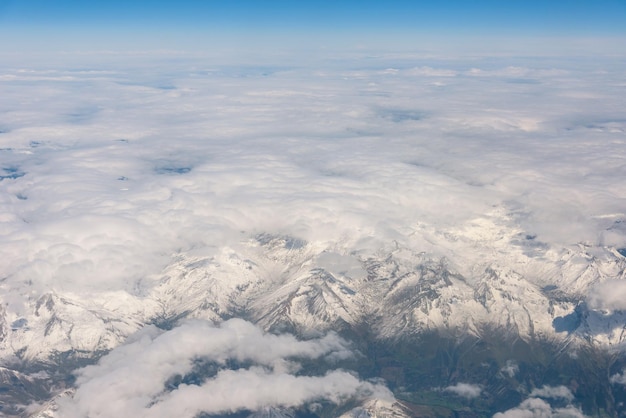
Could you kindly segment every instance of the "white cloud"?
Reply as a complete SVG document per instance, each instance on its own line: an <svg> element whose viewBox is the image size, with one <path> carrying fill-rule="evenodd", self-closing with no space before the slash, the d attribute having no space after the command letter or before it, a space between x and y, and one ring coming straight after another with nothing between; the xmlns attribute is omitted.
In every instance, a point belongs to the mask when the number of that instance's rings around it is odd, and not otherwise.
<svg viewBox="0 0 626 418"><path fill-rule="evenodd" d="M501 413L496 413L493 418L583 418L585 416L580 409L572 404L575 398L571 391L566 386L551 386L545 385L541 388L536 388L531 391L529 398L525 400L518 406ZM561 402L565 401L567 405L563 407L553 407L545 399L550 399L557 400Z"/></svg>
<svg viewBox="0 0 626 418"><path fill-rule="evenodd" d="M626 310L626 280L621 280L616 279L612 280L607 280L594 286L590 291L590 293L587 299L590 307L597 309L622 310Z"/></svg>
<svg viewBox="0 0 626 418"><path fill-rule="evenodd" d="M480 385L476 385L467 383L457 383L456 385L448 386L443 390L454 393L457 395L470 399L474 398L479 397L482 392L482 389Z"/></svg>
<svg viewBox="0 0 626 418"><path fill-rule="evenodd" d="M525 400L517 407L504 412L495 414L493 418L584 418L585 416L580 409L572 406L568 406L563 408L552 408L548 402L538 398L530 398Z"/></svg>
<svg viewBox="0 0 626 418"><path fill-rule="evenodd" d="M184 57L177 56L177 64L167 64L164 57L144 55L132 61L111 54L85 71L87 56L67 57L66 67L3 69L3 116L0 138L3 167L17 167L25 176L1 181L3 233L1 273L18 281L32 281L35 289L132 289L138 280L158 274L173 253L201 247L209 249L240 239L240 231L287 232L308 239L347 246L375 236L379 245L400 239L421 250L442 248L414 234L413 225L424 222L440 229L456 229L496 207L517 208L513 216L502 220L512 228L522 227L544 243L571 244L582 241L617 246L626 245L626 233L603 214L620 212L626 199L619 182L622 171L620 132L624 126L619 99L611 85L619 81L619 73L608 72L601 78L593 77L567 61L557 62L562 68L522 67L504 62L500 71L487 61L469 60L483 77L460 76L469 62L460 59L428 64L410 59L393 77L382 77L378 68L389 68L385 56L367 62L354 78L344 76L345 69L360 65L352 58L324 64L324 72L312 72L311 68L231 67L193 61L195 72L180 71ZM565 99L559 94L593 91L607 100ZM532 76L545 85L507 83L501 76ZM445 89L426 87L433 76L454 78ZM164 71L153 74L155 60Z"/></svg>
<svg viewBox="0 0 626 418"><path fill-rule="evenodd" d="M509 377L514 377L519 371L519 367L517 363L513 360L507 360L506 364L500 370L501 373L505 374Z"/></svg>
<svg viewBox="0 0 626 418"><path fill-rule="evenodd" d="M332 360L352 356L346 342L333 334L315 340L299 341L291 335L277 335L265 334L252 324L239 319L231 319L217 327L202 321L190 321L169 331L163 332L153 327L147 327L124 344L103 357L96 365L86 367L77 371L77 390L72 398L59 400L61 416L73 417L92 416L195 417L199 412L222 413L245 409L252 410L270 406L293 407L317 400L326 400L340 404L350 398L369 398L394 399L391 394L383 385L362 381L347 371L333 370L322 376L295 375L298 368L297 359L316 359L322 357ZM182 376L192 371L198 359L216 362L221 368L217 374L198 384L180 384L170 392L165 390L166 382L177 375ZM235 360L242 364L253 364L247 368L229 370L225 367L227 360Z"/></svg>
<svg viewBox="0 0 626 418"><path fill-rule="evenodd" d="M435 77L454 77L458 75L457 71L450 69L442 69L434 68L427 66L420 67L415 67L410 69L406 71L408 75L416 76Z"/></svg>
<svg viewBox="0 0 626 418"><path fill-rule="evenodd" d="M568 388L564 386L557 386L555 387L551 386L545 385L541 388L534 388L530 394L531 397L551 398L556 399L563 399L571 402L574 398L574 396Z"/></svg>
<svg viewBox="0 0 626 418"><path fill-rule="evenodd" d="M199 412L214 413L234 412L241 409L254 410L270 406L279 407L296 407L308 402L324 400L340 404L352 398L382 397L388 399L392 396L381 386L361 381L347 372L335 371L319 377L297 376L286 374L269 373L262 369L253 369L248 370L226 371L221 372L213 379L202 385L182 385L168 396L164 396L159 402L149 407L145 416L152 417L195 417Z"/></svg>
<svg viewBox="0 0 626 418"><path fill-rule="evenodd" d="M561 76L565 76L569 73L567 70L551 68L552 69L539 69L515 66L506 66L508 67L498 69L488 70L477 68L473 68L467 71L467 75L473 76L494 77L528 77L545 78Z"/></svg>
<svg viewBox="0 0 626 418"><path fill-rule="evenodd" d="M611 376L610 378L610 382L616 384L626 385L626 371L624 371L620 374L621 373L617 373Z"/></svg>

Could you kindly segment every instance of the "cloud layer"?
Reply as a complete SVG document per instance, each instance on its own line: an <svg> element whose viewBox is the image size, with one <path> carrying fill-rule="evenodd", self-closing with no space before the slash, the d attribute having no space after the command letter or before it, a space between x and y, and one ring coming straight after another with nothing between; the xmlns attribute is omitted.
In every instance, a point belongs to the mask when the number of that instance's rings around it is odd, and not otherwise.
<svg viewBox="0 0 626 418"><path fill-rule="evenodd" d="M137 334L127 343L110 352L96 364L77 371L77 389L72 399L59 400L61 416L74 417L94 416L107 417L131 416L144 417L193 417L200 413L226 413L246 409L252 411L267 407L297 407L309 402L322 400L340 404L349 399L363 399L370 398L393 399L391 393L383 386L359 380L355 375L345 371L333 370L321 376L298 375L298 360L323 358L331 362L352 356L345 341L332 334L316 340L300 341L289 335L267 335L250 323L237 319L224 321L219 327L200 321L191 321L164 333L150 326ZM184 376L192 372L199 361L217 363L216 373L200 378L199 382L185 383ZM168 390L168 383L177 377L183 380ZM232 361L249 366L232 369Z"/></svg>
<svg viewBox="0 0 626 418"><path fill-rule="evenodd" d="M621 182L626 170L621 155L626 155L624 109L623 73L613 69L611 61L549 62L516 59L443 60L408 57L354 58L303 65L213 66L203 60L149 56L133 60L112 55L104 63L88 56L75 58L76 67L0 68L4 94L0 124L2 232L1 274L18 282L31 281L36 289L133 289L137 281L151 277L169 262L169 254L194 248L209 249L239 240L241 232L287 232L300 238L360 249L368 239L372 247L400 239L417 250L447 252L420 231L422 225L456 235L477 219L486 219L502 228L522 231L542 243L567 245L579 243L626 248L625 196Z"/></svg>
<svg viewBox="0 0 626 418"><path fill-rule="evenodd" d="M606 261L617 272L626 242L626 166L625 71L615 56L556 58L482 55L467 57L412 54L379 54L369 51L344 54L329 52L325 57L267 55L251 64L249 56L196 56L189 54L66 54L43 64L33 57L18 57L0 64L0 266L1 324L6 337L0 343L4 360L21 349L111 349L129 333L168 310L165 302L178 301L176 291L159 300L149 291L168 278L165 269L187 254L215 262L263 233L306 241L316 252L327 271L363 273L359 260L401 247L442 260L470 281L481 277L487 264L505 265L534 280L558 280L562 254L585 254L569 263L581 267ZM267 381L294 389L282 399L258 388L245 393L247 405L295 405L318 398L338 401L381 389L339 370L323 376L298 376L286 358L343 355L345 347L333 336L309 344L284 340L277 344L251 330L188 324L164 334L148 328L134 341L112 352L97 366L80 371L78 392L66 410L81 416L93 408L115 408L111 399L125 399L124 407L138 414L161 414L176 399L230 385ZM230 359L250 361L258 366L222 372L200 385L181 385L166 394L162 386L173 374L191 371L194 356L210 356L217 363ZM623 310L621 281L610 281L592 291L592 305ZM224 392L219 403L188 403L190 411L238 409L243 403ZM258 267L264 280L280 280L283 267L277 260ZM254 351L228 337L242 332L266 347ZM56 313L53 300L66 300L64 316ZM456 387L457 393L474 394L471 387ZM83 318L83 323L69 325L65 318ZM129 320L115 328L109 318ZM589 289L571 286L577 297ZM344 387L329 393L324 385Z"/></svg>

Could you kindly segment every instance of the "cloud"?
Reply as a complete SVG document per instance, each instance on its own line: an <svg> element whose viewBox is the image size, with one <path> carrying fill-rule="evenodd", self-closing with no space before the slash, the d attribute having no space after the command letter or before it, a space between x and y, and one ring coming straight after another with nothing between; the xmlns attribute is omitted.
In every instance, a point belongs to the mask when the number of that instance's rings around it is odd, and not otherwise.
<svg viewBox="0 0 626 418"><path fill-rule="evenodd" d="M420 67L415 67L405 71L408 75L426 77L454 77L458 75L457 71L450 69L442 69L434 68L427 66Z"/></svg>
<svg viewBox="0 0 626 418"><path fill-rule="evenodd" d="M331 362L352 356L346 342L332 333L317 339L301 341L290 335L278 335L266 334L250 323L239 319L231 319L218 326L202 321L189 321L165 333L153 327L146 327L127 342L100 359L98 364L77 370L76 391L72 398L59 400L61 414L65 417L97 416L108 417L123 416L166 417L170 416L193 417L200 413L224 413L242 410L255 410L266 407L296 407L309 402L324 400L340 404L349 399L363 399L370 398L393 399L391 393L382 385L359 380L354 374L340 370L332 370L321 376L298 375L299 359L325 359ZM193 383L182 381L169 390L165 388L177 376L181 379L194 370L200 360L218 364L216 373L205 372L206 376ZM227 368L232 361L249 366L232 369Z"/></svg>
<svg viewBox="0 0 626 418"><path fill-rule="evenodd" d="M292 278L296 268L308 269L318 262L339 281L366 277L362 261L405 247L412 258L444 259L471 283L491 264L511 266L529 280L560 280L563 254L582 252L577 243L597 251L599 261L614 248L626 248L624 166L623 72L612 58L546 59L510 56L432 57L363 52L320 58L296 54L280 58L275 54L207 56L180 53L96 54L63 54L50 61L19 53L2 61L0 118L0 303L6 311L6 326L24 318L29 325L8 333L0 345L3 360L21 352L41 360L56 350L109 350L144 323L185 314L213 318L239 313L258 290ZM293 247L280 259L254 258L254 237L264 233L293 237L305 243L311 257L295 260ZM185 288L185 297L163 285L177 277L202 276L201 286ZM593 292L594 302L619 306L601 286ZM247 289L245 302L238 306L229 296L239 289ZM198 307L187 300L203 300L206 312L188 311ZM204 270L182 260L207 259ZM550 329L550 321L532 319L536 326ZM45 300L59 301L44 316ZM376 288L345 286L359 294ZM566 292L584 292L582 288L558 286ZM238 262L251 268L227 270Z"/></svg>
<svg viewBox="0 0 626 418"><path fill-rule="evenodd" d="M471 384L467 383L457 383L456 385L445 387L444 391L455 393L456 395L470 399L474 398L479 397L482 392L482 388L478 385Z"/></svg>
<svg viewBox="0 0 626 418"><path fill-rule="evenodd" d="M620 374L621 373L617 373L611 376L610 378L610 382L616 384L626 385L626 371L624 371Z"/></svg>
<svg viewBox="0 0 626 418"><path fill-rule="evenodd" d="M531 391L530 397L522 402L519 406L500 413L495 413L494 418L549 418L553 417L568 418L582 418L585 416L580 409L571 403L575 400L574 396L568 388L564 386L551 386L545 385L541 388L536 388ZM543 399L550 399L568 403L563 407L553 407L549 402Z"/></svg>
<svg viewBox="0 0 626 418"><path fill-rule="evenodd" d="M173 253L198 248L211 249L241 239L240 231L281 232L334 245L344 239L345 247L374 236L380 246L397 238L421 250L446 252L442 245L433 245L413 232L417 222L455 231L498 206L510 215L498 218L510 228L523 228L543 242L561 244L588 242L613 246L626 245L626 233L602 215L620 212L625 199L619 183L623 169L618 130L624 128L612 83L619 82L619 73L608 72L599 78L581 71L576 63L556 62L561 68L535 69L502 63L499 71L489 59L471 58L482 77L463 76L469 62L457 58L430 64L411 58L393 74L379 74L394 57L367 58L366 63L352 58L322 64L324 71L314 72L308 67L287 69L283 66L210 66L187 74L163 57L144 55L129 63L126 56L109 55L86 70L82 62L90 57L66 57L65 67L4 69L3 131L0 135L3 166L23 173L23 177L2 179L3 253L8 254L0 263L2 277L31 282L35 290L133 289L138 280L158 274ZM531 76L554 88L541 85L505 83L501 76ZM565 99L559 94L593 91L607 100ZM433 77L453 78L445 89L428 87ZM346 68L361 67L357 76L344 76ZM155 61L164 70L156 75L148 70ZM25 104L23 97L39 97L38 102ZM591 131L603 140L588 139ZM89 88L89 98L78 93Z"/></svg>
<svg viewBox="0 0 626 418"><path fill-rule="evenodd" d="M607 280L594 286L590 291L590 293L587 298L590 307L596 309L621 310L626 310L626 280L613 279L615 280Z"/></svg>
<svg viewBox="0 0 626 418"><path fill-rule="evenodd" d="M545 385L541 388L534 388L530 394L531 397L551 398L556 399L563 399L571 402L574 398L574 396L568 388L564 386L560 386L554 387Z"/></svg>
<svg viewBox="0 0 626 418"><path fill-rule="evenodd" d="M505 374L509 377L514 377L519 371L519 367L517 363L515 361L511 360L507 360L506 364L500 370L501 373Z"/></svg>
<svg viewBox="0 0 626 418"><path fill-rule="evenodd" d="M530 398L523 401L519 406L500 413L496 413L492 418L577 418L584 418L585 416L580 409L572 406L568 406L563 408L554 408L547 402L538 398Z"/></svg>
<svg viewBox="0 0 626 418"><path fill-rule="evenodd" d="M508 67L498 69L488 70L477 68L472 68L465 73L470 76L495 77L516 77L520 78L525 77L547 78L567 76L569 72L567 70L551 68L553 69L539 69L514 66L506 66Z"/></svg>
<svg viewBox="0 0 626 418"><path fill-rule="evenodd" d="M161 398L159 402L149 407L146 416L151 417L169 417L173 416L194 417L200 412L215 413L233 412L244 409L253 411L270 406L279 407L296 407L308 402L324 400L339 404L351 399L362 399L372 397L381 397L390 398L390 393L380 386L361 381L347 372L335 371L319 377L269 373L262 369L251 369L242 371L222 371L213 379L202 385L181 385L168 396Z"/></svg>

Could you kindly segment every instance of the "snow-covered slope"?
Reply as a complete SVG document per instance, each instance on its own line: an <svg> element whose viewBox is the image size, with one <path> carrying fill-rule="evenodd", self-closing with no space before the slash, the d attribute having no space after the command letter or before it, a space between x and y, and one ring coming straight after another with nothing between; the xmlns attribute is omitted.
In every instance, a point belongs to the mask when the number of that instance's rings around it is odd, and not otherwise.
<svg viewBox="0 0 626 418"><path fill-rule="evenodd" d="M293 331L304 335L353 327L366 323L378 338L395 338L416 335L425 330L463 331L478 334L482 325L489 324L526 339L571 335L606 346L619 347L625 342L623 312L589 308L585 298L599 282L626 279L626 259L611 249L576 247L548 251L541 257L528 256L522 252L513 255L506 253L476 259L468 266L466 257L459 263L453 258L413 251L396 243L390 248L371 252L353 251L349 248L326 248L320 243L309 243L297 238L265 233L243 240L236 248L226 247L210 257L194 254L177 254L159 277L130 293L122 291L87 294L56 293L28 296L27 315L17 317L10 312L2 311L2 357L5 362L17 359L51 361L58 353L70 352L87 355L112 349L146 324L153 323L166 328L187 317L216 321L235 316L242 316L253 320L268 329Z"/></svg>
<svg viewBox="0 0 626 418"><path fill-rule="evenodd" d="M234 317L243 317L275 333L288 332L307 338L333 331L349 333L367 329L369 338L381 340L407 340L431 331L450 336L468 335L479 338L485 330L523 341L553 341L567 351L589 344L623 353L626 348L626 312L595 305L592 296L599 285L626 280L626 258L614 249L579 245L563 248L546 247L532 243L533 251L527 251L529 244L512 242L510 251L495 250L499 239L472 240L462 245L461 234L435 234L432 238L438 249L432 252L416 251L406 242L396 241L375 250L315 242L280 234L263 233L245 237L236 244L205 254L201 251L175 254L159 275L138 283L129 291L79 293L49 292L39 295L29 294L29 286L4 288L27 301L21 317L3 308L0 314L1 350L2 362L8 366L0 375L1 383L10 387L12 382L23 381L24 390L7 394L12 399L21 399L21 416L28 410L41 416L54 416L55 401L46 403L47 396L56 393L68 396L59 380L82 362L89 362L123 343L126 339L150 323L167 330L186 318L195 318L217 322ZM412 416L401 404L385 405L374 402L354 409L344 416ZM61 370L66 370L53 378L41 370ZM18 371L25 367L41 373L30 376ZM519 238L519 232L510 232L510 242ZM268 410L269 415L290 412ZM477 257L468 257L470 247Z"/></svg>

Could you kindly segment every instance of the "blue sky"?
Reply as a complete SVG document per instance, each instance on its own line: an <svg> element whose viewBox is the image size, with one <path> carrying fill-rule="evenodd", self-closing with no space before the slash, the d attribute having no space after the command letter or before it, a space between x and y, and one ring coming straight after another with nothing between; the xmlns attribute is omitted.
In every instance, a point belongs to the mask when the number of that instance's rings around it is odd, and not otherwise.
<svg viewBox="0 0 626 418"><path fill-rule="evenodd" d="M328 1L244 0L222 1L181 0L177 1L117 0L102 1L58 0L0 0L0 33L5 47L9 44L32 41L61 43L92 40L107 41L131 33L147 42L153 34L166 34L170 37L184 39L185 34L201 35L222 33L249 37L277 35L300 36L362 36L372 38L379 36L427 34L443 36L498 36L539 37L543 36L588 37L624 36L626 32L626 0L567 1L471 0L410 1L406 0L373 1L369 0Z"/></svg>

